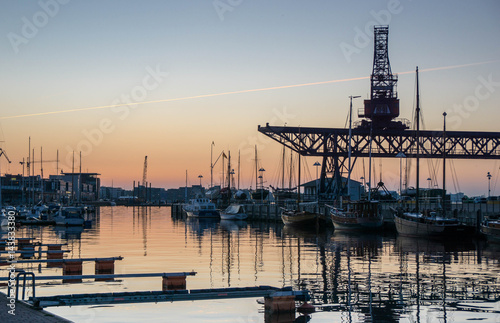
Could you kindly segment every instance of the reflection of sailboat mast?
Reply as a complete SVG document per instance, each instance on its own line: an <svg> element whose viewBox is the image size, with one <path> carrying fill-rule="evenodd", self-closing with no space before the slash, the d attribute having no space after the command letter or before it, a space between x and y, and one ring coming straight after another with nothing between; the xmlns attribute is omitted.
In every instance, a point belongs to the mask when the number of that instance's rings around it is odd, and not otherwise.
<svg viewBox="0 0 500 323"><path fill-rule="evenodd" d="M352 322L352 315L351 317L352 309L352 302L351 298L352 294L351 283L351 275L350 256L350 248L348 245L347 252L347 256L348 276L348 306L349 310L348 313L349 322Z"/></svg>
<svg viewBox="0 0 500 323"><path fill-rule="evenodd" d="M443 314L444 322L446 323L447 321L446 302L446 269L445 254L443 254L443 298L442 296L443 302ZM443 200L443 204L444 206L444 202Z"/></svg>
<svg viewBox="0 0 500 323"><path fill-rule="evenodd" d="M419 259L419 251L417 247L416 256L416 279L417 289L416 293L417 311L416 315L417 317L417 322L419 323L420 321L420 277L419 272L420 268Z"/></svg>
<svg viewBox="0 0 500 323"><path fill-rule="evenodd" d="M147 208L145 208L146 212L146 214L144 214L144 209L140 207L138 207L138 217L139 215L142 219L142 226L143 240L144 256L147 256L147 212Z"/></svg>
<svg viewBox="0 0 500 323"><path fill-rule="evenodd" d="M210 285L212 289L213 287L213 232L211 228L210 230L210 258L209 267Z"/></svg>

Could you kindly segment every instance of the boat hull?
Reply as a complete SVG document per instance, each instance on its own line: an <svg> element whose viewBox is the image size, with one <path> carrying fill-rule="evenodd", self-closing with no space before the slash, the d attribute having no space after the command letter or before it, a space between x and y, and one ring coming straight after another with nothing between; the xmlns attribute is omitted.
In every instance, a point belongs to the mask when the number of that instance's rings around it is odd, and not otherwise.
<svg viewBox="0 0 500 323"><path fill-rule="evenodd" d="M395 215L394 220L397 232L402 235L409 236L417 236L438 237L454 235L464 231L464 227L457 223L444 223L442 224L434 222L429 222L424 219L420 220L407 219L399 215Z"/></svg>
<svg viewBox="0 0 500 323"><path fill-rule="evenodd" d="M303 211L302 212L284 211L281 216L283 223L286 225L301 227L313 227L317 225L323 225L327 222L321 214Z"/></svg>
<svg viewBox="0 0 500 323"><path fill-rule="evenodd" d="M61 218L55 217L57 218L54 218L56 225L69 226L83 226L84 224L84 219L74 218Z"/></svg>
<svg viewBox="0 0 500 323"><path fill-rule="evenodd" d="M488 241L499 243L500 243L500 223L498 224L495 223L494 225L490 224L488 225L482 224L481 227L480 232L487 236Z"/></svg>
<svg viewBox="0 0 500 323"><path fill-rule="evenodd" d="M220 218L223 220L242 220L247 219L248 215L243 213L234 214L222 212L220 214Z"/></svg>
<svg viewBox="0 0 500 323"><path fill-rule="evenodd" d="M332 214L331 217L332 222L336 230L361 231L366 231L378 229L383 226L383 217L346 217Z"/></svg>
<svg viewBox="0 0 500 323"><path fill-rule="evenodd" d="M186 213L188 217L201 218L218 218L219 216L219 212L216 210L202 210L200 211L186 211Z"/></svg>

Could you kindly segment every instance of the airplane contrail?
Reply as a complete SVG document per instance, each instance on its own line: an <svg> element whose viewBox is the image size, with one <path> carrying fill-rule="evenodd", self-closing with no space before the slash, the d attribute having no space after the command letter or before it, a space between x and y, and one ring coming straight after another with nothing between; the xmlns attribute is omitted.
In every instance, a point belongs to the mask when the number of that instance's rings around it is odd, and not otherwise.
<svg viewBox="0 0 500 323"><path fill-rule="evenodd" d="M29 117L41 116L66 113L103 109L122 106L141 105L179 101L228 95L235 94L247 93L273 90L309 86L336 83L354 81L369 79L369 75L364 77L360 77L316 82L279 86L264 88L235 91L200 95L177 98L156 100L128 103L80 108L64 110L43 112L28 114L8 116L0 117L0 120ZM492 60L488 61L457 65L422 69L418 70L421 72L427 72L441 70L453 69L499 62L500 60ZM407 71L405 72L395 73L400 75L413 73L416 71Z"/></svg>

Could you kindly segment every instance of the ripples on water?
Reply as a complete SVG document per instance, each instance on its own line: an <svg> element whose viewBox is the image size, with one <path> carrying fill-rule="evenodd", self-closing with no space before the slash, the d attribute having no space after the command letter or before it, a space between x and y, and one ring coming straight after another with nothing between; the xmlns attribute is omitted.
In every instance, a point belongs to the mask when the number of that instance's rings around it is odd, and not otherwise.
<svg viewBox="0 0 500 323"><path fill-rule="evenodd" d="M112 306L93 306L49 308L50 311L77 322L285 322L293 321L330 322L462 322L472 320L487 322L500 322L500 245L490 245L483 241L460 239L442 242L400 237L392 233L364 235L353 235L328 229L321 232L304 231L285 227L279 223L185 219L172 217L168 207L155 208L102 207L91 228L83 230L48 227L22 227L16 236L33 237L44 243L68 243L69 258L124 256L124 260L115 262L115 273L138 273L196 271L196 276L187 278L187 289L269 285L277 287L292 286L295 290L304 289L311 291L312 301L320 310L309 318L288 315L266 316L256 299L214 300L190 302L129 304ZM161 277L127 279L111 282L95 282L87 280L79 284L61 284L57 281L45 282L35 290L38 296L78 293L161 290ZM44 265L23 266L39 275L61 275L61 268L48 268ZM94 274L94 263L84 263L83 274Z"/></svg>

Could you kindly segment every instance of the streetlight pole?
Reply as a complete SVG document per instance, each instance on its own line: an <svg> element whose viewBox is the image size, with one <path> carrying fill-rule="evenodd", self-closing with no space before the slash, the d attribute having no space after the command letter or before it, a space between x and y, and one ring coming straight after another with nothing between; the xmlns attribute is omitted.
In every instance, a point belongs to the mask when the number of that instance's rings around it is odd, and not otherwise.
<svg viewBox="0 0 500 323"><path fill-rule="evenodd" d="M200 188L202 186L201 179L204 177L201 175L202 174L198 175L198 177L200 180Z"/></svg>
<svg viewBox="0 0 500 323"><path fill-rule="evenodd" d="M263 204L264 187L263 184L264 180L263 182L263 172L265 172L265 169L264 168L260 168L259 171L261 175L259 177L261 180L261 203Z"/></svg>
<svg viewBox="0 0 500 323"><path fill-rule="evenodd" d="M212 141L211 148L211 170L210 168L211 173L211 177L210 188L214 187L213 186L213 164L212 160L213 154L213 146L215 145L214 141Z"/></svg>
<svg viewBox="0 0 500 323"><path fill-rule="evenodd" d="M348 196L350 196L350 188L351 168L351 153L352 127L352 99L359 98L362 96L349 96L350 100L349 119L349 135L348 154L348 178L347 182Z"/></svg>
<svg viewBox="0 0 500 323"><path fill-rule="evenodd" d="M488 183L488 200L490 197L490 185L492 174L491 176L490 172L487 173Z"/></svg>

